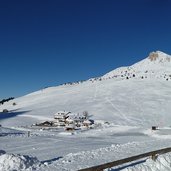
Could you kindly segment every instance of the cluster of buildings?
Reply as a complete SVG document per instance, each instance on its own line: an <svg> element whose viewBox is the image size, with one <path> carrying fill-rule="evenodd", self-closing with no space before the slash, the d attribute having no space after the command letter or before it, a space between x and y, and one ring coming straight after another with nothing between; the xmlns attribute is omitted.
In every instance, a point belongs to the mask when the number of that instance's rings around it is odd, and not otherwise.
<svg viewBox="0 0 171 171"><path fill-rule="evenodd" d="M77 113L77 114L66 111L60 111L54 114L54 120L52 121L46 121L42 123L36 124L35 125L35 126L54 127L64 127L67 131L71 130L75 130L80 128L83 127L91 128L91 127L94 123L94 121L89 119L89 117L88 112L84 112L81 114Z"/></svg>

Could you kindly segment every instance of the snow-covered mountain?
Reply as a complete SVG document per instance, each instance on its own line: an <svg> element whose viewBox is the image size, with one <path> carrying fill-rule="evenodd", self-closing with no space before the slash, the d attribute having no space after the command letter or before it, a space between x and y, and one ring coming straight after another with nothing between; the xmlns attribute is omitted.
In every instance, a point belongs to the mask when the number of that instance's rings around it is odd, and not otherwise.
<svg viewBox="0 0 171 171"><path fill-rule="evenodd" d="M171 78L171 57L163 52L158 51L152 53L145 59L131 66L118 68L98 78L93 78L83 82L69 83L55 87L49 87L9 101L0 106L0 135L0 170L44 170L48 171L65 170L79 170L79 169L93 166L112 161L167 147L170 147L171 131L170 127L171 125ZM64 131L64 128L53 128L44 130L39 127L28 127L33 124L46 120L52 120L55 113L62 110L70 111L75 113L87 111L95 122L94 127L83 129L76 129L72 133ZM166 164L165 159L170 162L170 156L165 155L155 162L148 159L146 163L127 169L130 170L142 170L142 168L157 168L165 170L171 166ZM162 127L156 131L151 131L151 126L157 126Z"/></svg>
<svg viewBox="0 0 171 171"><path fill-rule="evenodd" d="M159 51L153 52L145 59L131 66L118 68L108 73L101 77L90 79L81 83L81 82L63 85L55 87L50 87L13 100L0 106L0 111L7 109L11 111L3 120L1 116L0 125L9 126L30 125L37 122L53 118L53 116L57 111L64 110L75 112L79 112L88 111L93 119L107 121L119 125L151 126L152 125L167 126L171 125L171 81L171 56ZM12 105L15 101L16 105Z"/></svg>
<svg viewBox="0 0 171 171"><path fill-rule="evenodd" d="M147 79L156 78L160 79L169 80L171 79L171 56L164 53L160 51L155 51L157 52L151 52L148 57L141 61L131 66L126 67L122 67L112 71L106 74L101 78L106 79L113 78L122 79L132 79L130 78L139 79Z"/></svg>

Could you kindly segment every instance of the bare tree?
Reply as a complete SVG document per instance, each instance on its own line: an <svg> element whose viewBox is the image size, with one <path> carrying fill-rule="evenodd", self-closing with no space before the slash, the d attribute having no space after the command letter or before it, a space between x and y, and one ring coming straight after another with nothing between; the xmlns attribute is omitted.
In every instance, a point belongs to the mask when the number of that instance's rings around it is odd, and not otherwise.
<svg viewBox="0 0 171 171"><path fill-rule="evenodd" d="M83 111L83 115L84 115L87 120L89 116L89 115L88 111Z"/></svg>

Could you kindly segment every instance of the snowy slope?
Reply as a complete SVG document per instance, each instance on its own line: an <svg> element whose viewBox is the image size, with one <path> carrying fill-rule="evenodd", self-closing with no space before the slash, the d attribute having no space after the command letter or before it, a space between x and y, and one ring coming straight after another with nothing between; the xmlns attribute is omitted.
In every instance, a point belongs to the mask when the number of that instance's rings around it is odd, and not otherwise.
<svg viewBox="0 0 171 171"><path fill-rule="evenodd" d="M49 171L56 170L75 170L123 158L161 148L170 147L171 131L170 127L171 125L171 82L170 78L171 72L171 57L163 52L158 51L152 53L145 59L131 66L118 68L98 78L93 78L83 82L72 83L54 87L50 87L7 102L0 106L0 123L3 127L0 127L0 167L2 171L13 170L21 168L31 170L45 170ZM34 123L46 120L52 120L55 113L62 110L71 111L75 113L88 111L92 118L99 123L109 122L111 124L103 124L97 128L71 134L66 134L63 129L47 130L41 130L28 127ZM134 168L128 168L128 170L150 170L147 165L151 166L151 161L143 165L138 166ZM157 125L160 127L169 127L152 132L151 125ZM165 157L158 162L159 164L152 163L154 169L156 169L156 166L162 164L162 160L165 162ZM9 113L2 113L3 109L8 109ZM171 166L166 164L163 168ZM32 132L28 137L28 131ZM16 105L13 105L14 101Z"/></svg>
<svg viewBox="0 0 171 171"><path fill-rule="evenodd" d="M112 78L123 79L133 79L131 78L138 79L150 79L154 78L162 80L170 80L171 78L171 56L164 53L160 51L155 51L157 52L151 52L148 57L141 61L131 66L126 67L122 67L112 71L106 74L101 78L104 79L108 79Z"/></svg>
<svg viewBox="0 0 171 171"><path fill-rule="evenodd" d="M150 56L143 60L131 66L117 69L103 76L100 80L92 81L89 80L80 84L68 85L47 88L13 100L0 106L0 111L7 108L12 113L8 113L6 119L1 119L0 124L7 126L13 126L30 125L38 121L49 120L53 118L53 114L60 110L65 110L75 112L82 112L86 110L89 112L93 119L108 121L115 124L120 125L146 126L157 125L162 126L164 125L171 126L171 113L170 115L171 107L171 84L170 80L171 68L170 56L158 51L150 54ZM115 76L124 72L127 71L125 76L120 79L116 79ZM13 106L14 101L17 105ZM135 77L131 76L135 73ZM125 78L129 76L129 79ZM167 77L169 81L166 81Z"/></svg>

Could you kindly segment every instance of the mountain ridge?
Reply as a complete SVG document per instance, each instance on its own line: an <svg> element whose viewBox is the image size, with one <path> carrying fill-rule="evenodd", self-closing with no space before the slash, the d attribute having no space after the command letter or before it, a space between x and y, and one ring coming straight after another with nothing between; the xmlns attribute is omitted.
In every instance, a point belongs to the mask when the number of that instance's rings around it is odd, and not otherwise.
<svg viewBox="0 0 171 171"><path fill-rule="evenodd" d="M152 52L144 59L130 66L122 67L116 69L111 71L103 76L102 75L102 79L107 79L114 78L118 80L128 79L134 78L135 79L143 79L147 78L154 79L158 79L171 80L171 56L165 53L160 51L155 51L157 52Z"/></svg>

